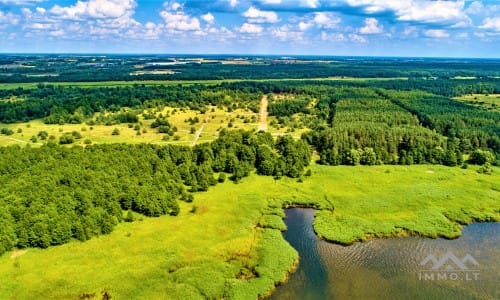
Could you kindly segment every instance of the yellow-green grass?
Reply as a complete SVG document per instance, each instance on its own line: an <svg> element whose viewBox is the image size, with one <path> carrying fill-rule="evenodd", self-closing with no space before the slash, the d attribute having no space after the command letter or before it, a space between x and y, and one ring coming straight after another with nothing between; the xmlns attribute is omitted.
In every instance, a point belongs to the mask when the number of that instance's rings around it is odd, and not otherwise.
<svg viewBox="0 0 500 300"><path fill-rule="evenodd" d="M474 220L500 221L500 168L495 167L493 175L478 174L473 166L465 169L431 165L415 166L336 167L311 165L312 176L303 178L303 183L287 178L279 180L253 175L236 184L229 182L212 187L207 193L196 193L194 202L190 204L182 203L180 216L175 217L145 218L141 221L120 224L112 233L83 243L75 242L47 249L30 249L21 256L10 258L15 252L7 253L0 257L0 299L62 299L75 298L85 293L99 293L105 289L116 299L200 299L205 298L254 299L272 289L275 282L284 280L288 271L296 264L297 255L283 239L279 231L285 225L278 219L284 215L280 208L289 205L311 206L319 209L315 222L315 229L319 236L336 242L347 243L374 236L396 236L410 233L430 237L442 236L451 238L459 236L461 227L458 223L468 223ZM197 211L190 212L194 205Z"/></svg>
<svg viewBox="0 0 500 300"><path fill-rule="evenodd" d="M4 146L16 144L21 145L31 144L37 146L45 142L39 139L34 143L30 140L32 136L37 136L40 131L46 131L49 136L52 135L57 138L66 133L71 133L76 130L82 135L81 139L75 141L72 145L84 145L85 140L89 139L93 143L144 143L167 144L192 145L196 135L191 133L191 126L198 130L202 126L204 127L197 142L207 142L215 140L218 136L219 130L223 128L228 128L229 120L234 119L233 125L232 129L239 129L250 130L257 129L257 123L245 123L236 116L242 116L249 117L258 115L248 110L239 109L229 112L223 109L212 107L204 114L188 109L181 110L177 108L174 114L174 108L166 107L160 112L155 110L156 115L162 113L165 117L168 113L168 121L179 130L175 134L177 138L170 137L168 141L163 140L165 134L158 133L156 129L151 129L151 123L155 120L146 120L141 116L138 117L141 124L141 135L137 135L137 132L133 128L129 128L129 124L120 124L108 126L104 125L70 124L58 125L46 124L39 120L34 120L29 122L10 124L0 124L0 128L8 128L13 130L15 134L8 136L0 135L0 146ZM201 122L191 125L185 121L190 118L198 117ZM119 131L120 135L111 135L116 127ZM22 132L17 132L19 128Z"/></svg>
<svg viewBox="0 0 500 300"><path fill-rule="evenodd" d="M454 99L485 109L493 111L500 112L500 94L473 94L471 95L466 95L458 97L455 97Z"/></svg>

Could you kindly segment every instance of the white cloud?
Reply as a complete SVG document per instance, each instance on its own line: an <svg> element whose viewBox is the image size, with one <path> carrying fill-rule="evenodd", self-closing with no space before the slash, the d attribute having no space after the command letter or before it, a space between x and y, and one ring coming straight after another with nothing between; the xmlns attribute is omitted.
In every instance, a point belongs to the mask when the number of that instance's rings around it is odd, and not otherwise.
<svg viewBox="0 0 500 300"><path fill-rule="evenodd" d="M40 14L44 14L46 11L46 9L39 7L37 7L36 10L36 12Z"/></svg>
<svg viewBox="0 0 500 300"><path fill-rule="evenodd" d="M261 0L261 3L266 4L281 4L282 1L280 0Z"/></svg>
<svg viewBox="0 0 500 300"><path fill-rule="evenodd" d="M237 6L238 4L238 0L228 0L230 7L234 7L233 8Z"/></svg>
<svg viewBox="0 0 500 300"><path fill-rule="evenodd" d="M251 6L248 10L243 13L243 16L247 18L249 23L274 23L279 22L279 20L278 16L275 12L269 11L264 11L257 9Z"/></svg>
<svg viewBox="0 0 500 300"><path fill-rule="evenodd" d="M239 28L239 32L243 33L256 34L262 33L263 29L263 27L259 25L247 23L245 23Z"/></svg>
<svg viewBox="0 0 500 300"><path fill-rule="evenodd" d="M409 35L413 35L417 31L417 27L413 26L406 26L404 29L403 34L407 36Z"/></svg>
<svg viewBox="0 0 500 300"><path fill-rule="evenodd" d="M117 18L125 16L131 17L136 6L136 0L90 0L88 1L78 1L75 5L64 7L57 5L50 9L50 13L63 19L78 20L89 18L103 19L108 18Z"/></svg>
<svg viewBox="0 0 500 300"><path fill-rule="evenodd" d="M348 36L349 40L354 42L361 43L365 43L369 41L363 36L356 34L349 34Z"/></svg>
<svg viewBox="0 0 500 300"><path fill-rule="evenodd" d="M17 15L10 13L11 12L5 13L1 11L0 12L0 28L4 27L7 25L16 25L19 23L20 19L21 18Z"/></svg>
<svg viewBox="0 0 500 300"><path fill-rule="evenodd" d="M278 28L274 28L271 30L271 34L275 37L282 41L291 41L298 42L303 40L303 35L304 33L300 31L295 31L291 29L289 25L285 25Z"/></svg>
<svg viewBox="0 0 500 300"><path fill-rule="evenodd" d="M425 33L426 36L434 38L447 38L450 36L448 32L446 30L438 29L429 29L431 30L426 30Z"/></svg>
<svg viewBox="0 0 500 300"><path fill-rule="evenodd" d="M306 22L302 21L298 23L299 30L304 31L308 30L309 29L313 26L313 23L309 22Z"/></svg>
<svg viewBox="0 0 500 300"><path fill-rule="evenodd" d="M215 19L215 17L210 13L208 13L203 15L202 14L201 19L210 24L214 23Z"/></svg>
<svg viewBox="0 0 500 300"><path fill-rule="evenodd" d="M478 28L500 32L500 17L495 17L491 18L486 18L483 22L483 24Z"/></svg>
<svg viewBox="0 0 500 300"><path fill-rule="evenodd" d="M50 36L57 37L62 37L66 35L65 31L61 29L57 29L59 30L55 30L50 32Z"/></svg>
<svg viewBox="0 0 500 300"><path fill-rule="evenodd" d="M199 30L201 29L199 20L195 17L191 17L183 12L178 12L162 11L160 14L164 20L166 24L166 28L179 31L188 31Z"/></svg>
<svg viewBox="0 0 500 300"><path fill-rule="evenodd" d="M365 12L370 14L390 11L394 13L399 21L446 24L455 24L461 22L471 24L471 20L466 14L464 10L464 1L442 1L420 0L346 0L349 5L356 7L362 7Z"/></svg>
<svg viewBox="0 0 500 300"><path fill-rule="evenodd" d="M166 2L164 5L165 10L161 11L160 15L165 22L165 28L171 31L177 32L190 31L197 31L201 30L200 22L198 18L190 16L183 11L183 6L177 2Z"/></svg>
<svg viewBox="0 0 500 300"><path fill-rule="evenodd" d="M320 12L316 12L313 20L316 25L321 28L333 28L337 26L341 21L341 19L336 16L332 13Z"/></svg>
<svg viewBox="0 0 500 300"><path fill-rule="evenodd" d="M378 34L383 32L383 26L378 24L378 20L374 18L367 18L364 20L364 24L365 26L360 29L360 33L365 34Z"/></svg>
<svg viewBox="0 0 500 300"><path fill-rule="evenodd" d="M346 41L346 36L342 33L331 33L329 34L323 31L320 36L321 40L324 41L334 41L341 42Z"/></svg>
<svg viewBox="0 0 500 300"><path fill-rule="evenodd" d="M479 14L483 12L484 12L484 5L479 1L475 1L471 3L465 11L466 13L471 14Z"/></svg>
<svg viewBox="0 0 500 300"><path fill-rule="evenodd" d="M302 0L302 5L307 6L305 7L315 8L319 7L319 0Z"/></svg>
<svg viewBox="0 0 500 300"><path fill-rule="evenodd" d="M0 0L0 3L6 4L17 5L31 5L37 3L43 2L45 0Z"/></svg>

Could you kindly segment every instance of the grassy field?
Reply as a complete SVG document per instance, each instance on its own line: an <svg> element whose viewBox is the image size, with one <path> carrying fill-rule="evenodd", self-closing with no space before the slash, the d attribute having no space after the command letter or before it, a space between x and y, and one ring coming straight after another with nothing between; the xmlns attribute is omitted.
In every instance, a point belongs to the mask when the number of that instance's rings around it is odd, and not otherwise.
<svg viewBox="0 0 500 300"><path fill-rule="evenodd" d="M333 167L312 165L312 177L305 177L302 183L286 178L280 180L252 175L237 184L226 182L196 195L193 204L182 203L181 214L176 217L143 218L132 223L122 223L110 234L83 243L75 242L47 249L30 249L26 252L9 252L0 257L0 299L75 299L85 294L99 296L105 290L115 299L201 299L205 298L254 299L272 289L275 282L285 280L287 272L297 263L297 254L283 239L279 230L284 228L282 207L293 205L313 206L319 209L316 216L315 229L320 236L333 241L348 243L370 237L412 234L431 236L457 237L460 233L460 223L468 223L474 220L500 221L500 169L495 167L493 175L480 175L471 166L468 170L430 165L417 166Z"/></svg>
<svg viewBox="0 0 500 300"><path fill-rule="evenodd" d="M491 94L487 95L481 94L472 94L454 98L455 99L484 109L493 111L500 112L500 94Z"/></svg>
<svg viewBox="0 0 500 300"><path fill-rule="evenodd" d="M153 111L157 114L169 115L168 120L173 126L177 127L176 138L170 137L168 141L164 141L165 134L157 133L157 130L150 127L153 120L145 120L141 115L139 118L141 135L137 135L137 131L133 127L137 124L132 124L132 128L127 124L120 124L108 126L104 125L70 124L58 125L51 125L45 124L40 120L35 120L23 123L7 124L0 124L0 128L8 128L13 130L14 134L9 136L0 135L0 146L4 146L16 144L21 145L31 144L34 146L40 145L45 142L39 139L34 143L30 140L32 136L37 136L40 131L46 131L49 136L53 135L56 139L65 134L70 134L74 131L78 131L81 134L82 138L75 141L72 145L83 145L87 139L94 143L147 143L192 145L195 139L195 134L191 132L191 127L198 131L203 125L203 129L196 143L207 142L212 141L218 137L219 130L223 128L228 128L230 122L233 124L231 128L248 130L257 129L257 121L245 123L245 119L249 120L253 117L257 118L257 114L247 110L238 109L228 113L225 109L212 107L204 114L188 109L176 109L167 107L160 111ZM200 122L192 125L185 121L191 118L195 118L196 116ZM111 135L116 127L119 131L120 135Z"/></svg>

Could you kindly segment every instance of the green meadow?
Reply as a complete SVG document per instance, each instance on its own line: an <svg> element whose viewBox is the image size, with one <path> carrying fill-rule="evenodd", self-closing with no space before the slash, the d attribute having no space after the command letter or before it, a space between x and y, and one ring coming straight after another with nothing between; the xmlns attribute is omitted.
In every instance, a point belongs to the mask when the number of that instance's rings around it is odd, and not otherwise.
<svg viewBox="0 0 500 300"><path fill-rule="evenodd" d="M318 208L314 227L319 236L330 241L346 244L372 237L412 235L453 238L460 236L462 225L475 221L500 221L500 168L494 168L493 175L478 174L473 166L467 169L453 168L435 165L352 167L345 166L331 167L312 164L311 176L302 177L302 182L288 178L276 180L271 177L251 175L237 184L226 182L210 188L208 192L196 193L193 203L181 203L181 213L176 217L147 218L136 214L134 223L120 223L111 234L94 238L86 242L74 242L45 249L27 249L7 253L0 257L0 299L101 299L103 292L115 299L253 299L267 295L277 283L285 280L298 261L298 254L283 238L280 231L285 228L283 207L299 205Z"/></svg>

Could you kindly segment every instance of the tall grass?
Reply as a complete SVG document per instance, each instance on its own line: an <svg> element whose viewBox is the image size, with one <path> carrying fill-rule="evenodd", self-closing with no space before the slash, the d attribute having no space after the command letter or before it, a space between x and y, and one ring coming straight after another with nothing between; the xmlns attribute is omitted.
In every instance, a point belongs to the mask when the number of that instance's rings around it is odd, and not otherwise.
<svg viewBox="0 0 500 300"><path fill-rule="evenodd" d="M332 241L347 244L370 237L412 234L430 236L456 237L460 234L461 224L477 221L500 221L500 169L495 167L493 175L478 174L472 167L466 170L439 166L418 166L332 167L312 165L312 175L301 182L286 178L280 180L252 175L237 184L226 182L196 195L193 203L182 203L180 216L174 217L147 218L136 216L136 222L120 224L111 234L92 239L83 243L77 241L46 249L30 249L22 255L12 258L13 251L0 257L0 299L77 299L81 296L94 295L97 300L104 291L116 299L253 299L267 295L276 283L286 279L287 274L297 263L297 253L282 237L280 230L284 229L282 207L289 205L315 206L318 210L314 226L319 236Z"/></svg>

